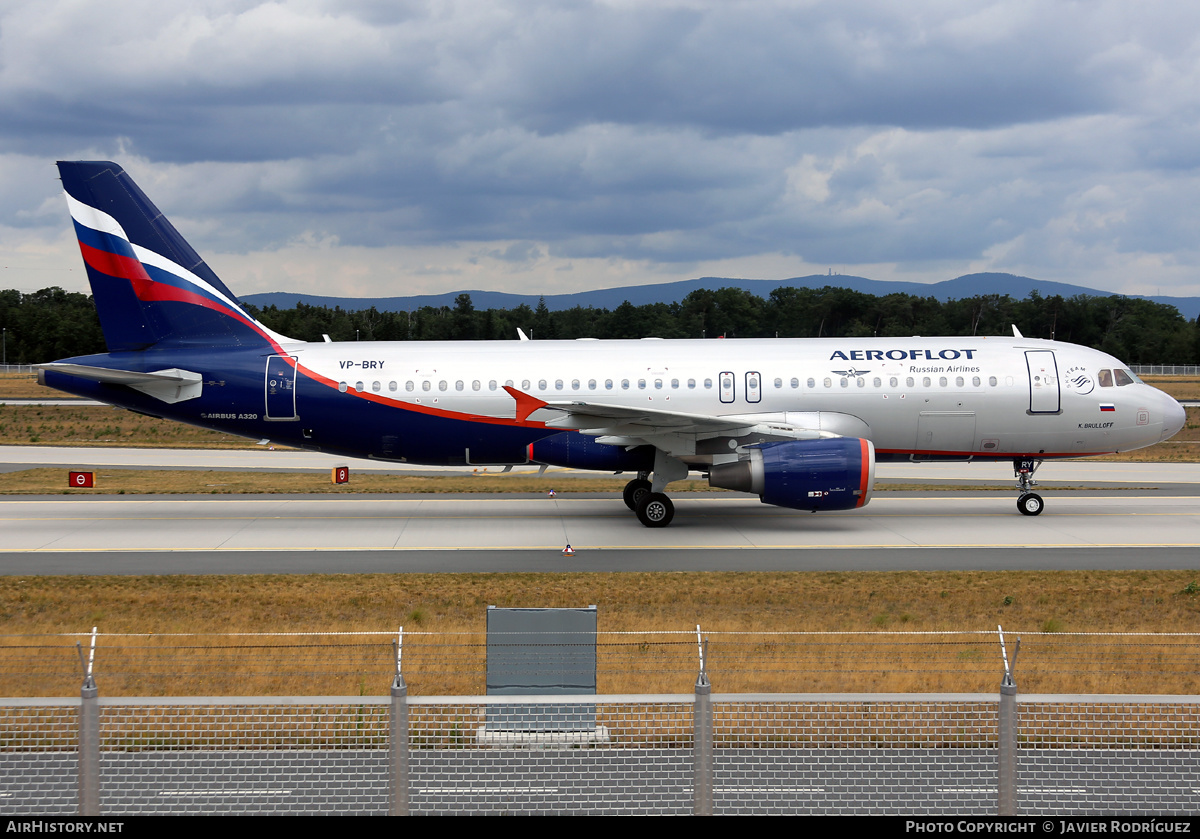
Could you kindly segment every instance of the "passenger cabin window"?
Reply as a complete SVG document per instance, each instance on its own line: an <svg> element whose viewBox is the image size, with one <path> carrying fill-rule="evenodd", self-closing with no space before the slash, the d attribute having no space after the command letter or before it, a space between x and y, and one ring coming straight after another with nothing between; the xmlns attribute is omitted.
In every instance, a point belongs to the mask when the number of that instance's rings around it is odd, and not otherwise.
<svg viewBox="0 0 1200 839"><path fill-rule="evenodd" d="M424 380L422 383L422 391L430 391L432 388L432 384L431 380Z"/></svg>
<svg viewBox="0 0 1200 839"><path fill-rule="evenodd" d="M790 387L793 389L798 389L800 385L799 378L792 378L790 381ZM810 387L812 386L811 379L810 381Z"/></svg>

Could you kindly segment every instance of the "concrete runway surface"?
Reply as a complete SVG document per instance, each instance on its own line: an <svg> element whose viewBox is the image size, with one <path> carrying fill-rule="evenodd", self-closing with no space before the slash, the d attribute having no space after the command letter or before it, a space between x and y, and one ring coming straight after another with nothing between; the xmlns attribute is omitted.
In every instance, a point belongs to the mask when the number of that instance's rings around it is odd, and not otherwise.
<svg viewBox="0 0 1200 839"><path fill-rule="evenodd" d="M602 496L240 496L13 497L0 504L0 573L281 573L379 571L743 570L1053 568L1194 568L1200 565L1200 497L1132 492L1049 493L1046 512L1035 518L1020 516L1008 492L879 494L865 510L813 515L772 507L735 495L676 495L677 516L670 528L653 530L642 527L617 498ZM568 542L577 551L572 558L560 553Z"/></svg>

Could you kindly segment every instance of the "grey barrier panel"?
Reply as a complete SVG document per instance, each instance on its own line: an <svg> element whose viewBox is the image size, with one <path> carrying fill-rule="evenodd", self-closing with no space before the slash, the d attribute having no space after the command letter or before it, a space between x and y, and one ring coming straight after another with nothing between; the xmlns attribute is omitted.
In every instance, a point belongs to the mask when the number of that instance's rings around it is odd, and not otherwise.
<svg viewBox="0 0 1200 839"><path fill-rule="evenodd" d="M586 608L500 608L489 606L487 612L487 695L492 696L521 695L596 695L596 651L597 609L593 605ZM522 731L587 731L596 729L595 706L571 704L553 708L540 705L489 708L486 725L489 730Z"/></svg>

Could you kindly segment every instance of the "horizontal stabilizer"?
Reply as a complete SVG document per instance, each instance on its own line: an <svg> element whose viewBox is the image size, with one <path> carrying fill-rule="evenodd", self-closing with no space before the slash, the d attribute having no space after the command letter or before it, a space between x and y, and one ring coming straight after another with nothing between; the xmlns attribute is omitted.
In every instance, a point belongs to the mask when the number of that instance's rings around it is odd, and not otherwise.
<svg viewBox="0 0 1200 839"><path fill-rule="evenodd" d="M66 363L48 363L37 366L39 373L39 382L43 383L42 371L48 371L63 374L91 381L128 386L163 402L175 403L200 397L204 381L199 373L174 368L151 372L140 372Z"/></svg>

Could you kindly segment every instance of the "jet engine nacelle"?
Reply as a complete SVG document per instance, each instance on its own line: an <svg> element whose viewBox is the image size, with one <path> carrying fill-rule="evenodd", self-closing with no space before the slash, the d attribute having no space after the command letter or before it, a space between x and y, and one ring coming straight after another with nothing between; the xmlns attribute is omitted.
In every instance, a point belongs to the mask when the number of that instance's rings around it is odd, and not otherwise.
<svg viewBox="0 0 1200 839"><path fill-rule="evenodd" d="M709 474L710 486L758 494L764 503L801 510L841 510L862 507L868 503L874 479L875 451L871 441L860 438L834 438L830 439L789 441L766 443L749 449L749 457L733 463L714 465Z"/></svg>
<svg viewBox="0 0 1200 839"><path fill-rule="evenodd" d="M625 447L597 443L593 438L574 432L563 432L534 442L528 446L528 459L533 462L555 466L588 470L619 472L624 471L651 471L654 464L654 448L650 446L640 446L628 451Z"/></svg>

